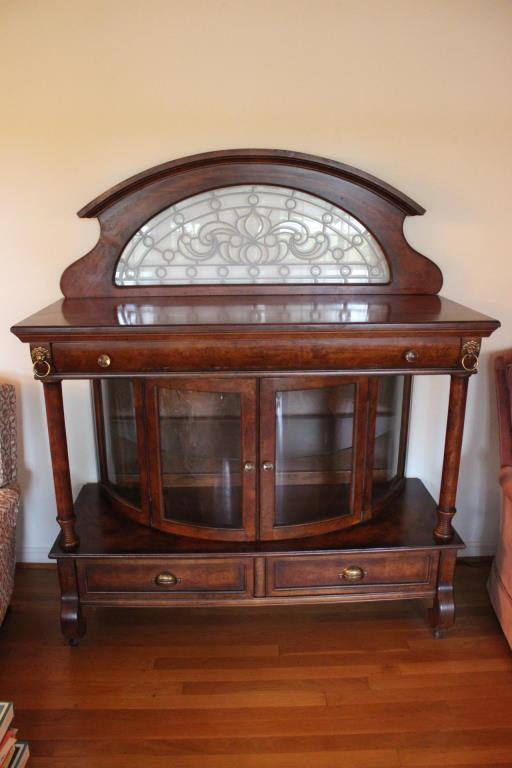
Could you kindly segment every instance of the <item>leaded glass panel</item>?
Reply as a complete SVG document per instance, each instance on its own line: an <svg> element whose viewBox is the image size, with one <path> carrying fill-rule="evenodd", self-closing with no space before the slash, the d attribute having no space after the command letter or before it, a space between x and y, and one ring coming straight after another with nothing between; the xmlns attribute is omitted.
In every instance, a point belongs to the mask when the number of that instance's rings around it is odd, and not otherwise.
<svg viewBox="0 0 512 768"><path fill-rule="evenodd" d="M282 187L262 185L240 185L204 192L181 201L164 210L140 227L124 248L116 268L115 284L119 286L229 284L351 284L388 283L391 277L384 253L374 237L359 220L340 208L322 199L300 191Z"/></svg>

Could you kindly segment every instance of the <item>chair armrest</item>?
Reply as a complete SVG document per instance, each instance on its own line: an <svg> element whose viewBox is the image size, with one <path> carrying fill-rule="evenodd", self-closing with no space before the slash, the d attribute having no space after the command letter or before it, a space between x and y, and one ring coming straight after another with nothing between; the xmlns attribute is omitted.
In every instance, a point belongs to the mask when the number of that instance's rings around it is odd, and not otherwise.
<svg viewBox="0 0 512 768"><path fill-rule="evenodd" d="M18 513L20 498L20 490L18 484L12 483L8 485L0 488L0 549L2 545L3 537L8 537L15 527Z"/></svg>
<svg viewBox="0 0 512 768"><path fill-rule="evenodd" d="M502 490L503 495L512 501L512 466L506 465L501 468L499 475L499 480Z"/></svg>
<svg viewBox="0 0 512 768"><path fill-rule="evenodd" d="M9 384L0 384L0 487L16 481L17 446L16 433L16 398L14 386Z"/></svg>

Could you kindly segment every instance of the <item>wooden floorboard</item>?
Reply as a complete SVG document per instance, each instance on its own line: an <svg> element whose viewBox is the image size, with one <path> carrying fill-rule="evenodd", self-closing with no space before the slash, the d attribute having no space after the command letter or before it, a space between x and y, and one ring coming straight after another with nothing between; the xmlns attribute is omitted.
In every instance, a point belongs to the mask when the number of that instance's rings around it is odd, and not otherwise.
<svg viewBox="0 0 512 768"><path fill-rule="evenodd" d="M33 768L168 768L411 768L512 766L512 656L489 604L485 587L489 562L463 562L457 568L456 589L457 625L442 641L433 640L426 618L427 602L418 602L255 609L88 609L88 634L77 649L63 645L58 624L58 588L55 570L19 569L11 612L0 630L0 699L14 700L20 736L30 742Z"/></svg>

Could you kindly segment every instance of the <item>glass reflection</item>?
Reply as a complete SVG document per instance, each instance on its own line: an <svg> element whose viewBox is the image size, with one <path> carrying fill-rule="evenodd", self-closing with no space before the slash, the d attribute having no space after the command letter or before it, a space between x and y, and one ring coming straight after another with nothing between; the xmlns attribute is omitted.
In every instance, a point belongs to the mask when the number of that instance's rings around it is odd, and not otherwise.
<svg viewBox="0 0 512 768"><path fill-rule="evenodd" d="M239 393L205 392L160 387L159 394L160 445L165 519L190 525L226 528L238 528L242 527L241 460L241 403Z"/></svg>

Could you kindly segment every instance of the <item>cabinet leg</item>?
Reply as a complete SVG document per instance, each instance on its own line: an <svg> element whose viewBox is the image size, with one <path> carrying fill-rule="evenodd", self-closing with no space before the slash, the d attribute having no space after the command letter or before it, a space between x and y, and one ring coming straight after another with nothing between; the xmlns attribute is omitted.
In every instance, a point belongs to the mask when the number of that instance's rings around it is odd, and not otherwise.
<svg viewBox="0 0 512 768"><path fill-rule="evenodd" d="M70 551L76 550L79 544L79 539L76 533L71 484L63 404L61 381L43 383L47 417L50 448L52 463L57 510L57 521L61 528L61 536L60 543L63 550Z"/></svg>
<svg viewBox="0 0 512 768"><path fill-rule="evenodd" d="M86 620L82 613L79 595L75 564L72 559L62 559L58 561L58 572L61 591L61 612L60 617L62 634L69 645L77 645L78 639L84 636L86 631Z"/></svg>
<svg viewBox="0 0 512 768"><path fill-rule="evenodd" d="M453 584L457 553L456 550L441 551L440 558L436 594L433 601L432 618L433 635L437 639L441 638L443 634L443 630L448 629L453 626L455 618L455 612L454 589Z"/></svg>
<svg viewBox="0 0 512 768"><path fill-rule="evenodd" d="M464 421L468 384L468 376L452 375L451 381L443 466L439 503L437 511L437 524L434 531L434 535L438 541L447 542L453 538L452 519L456 511L455 505L463 435Z"/></svg>

